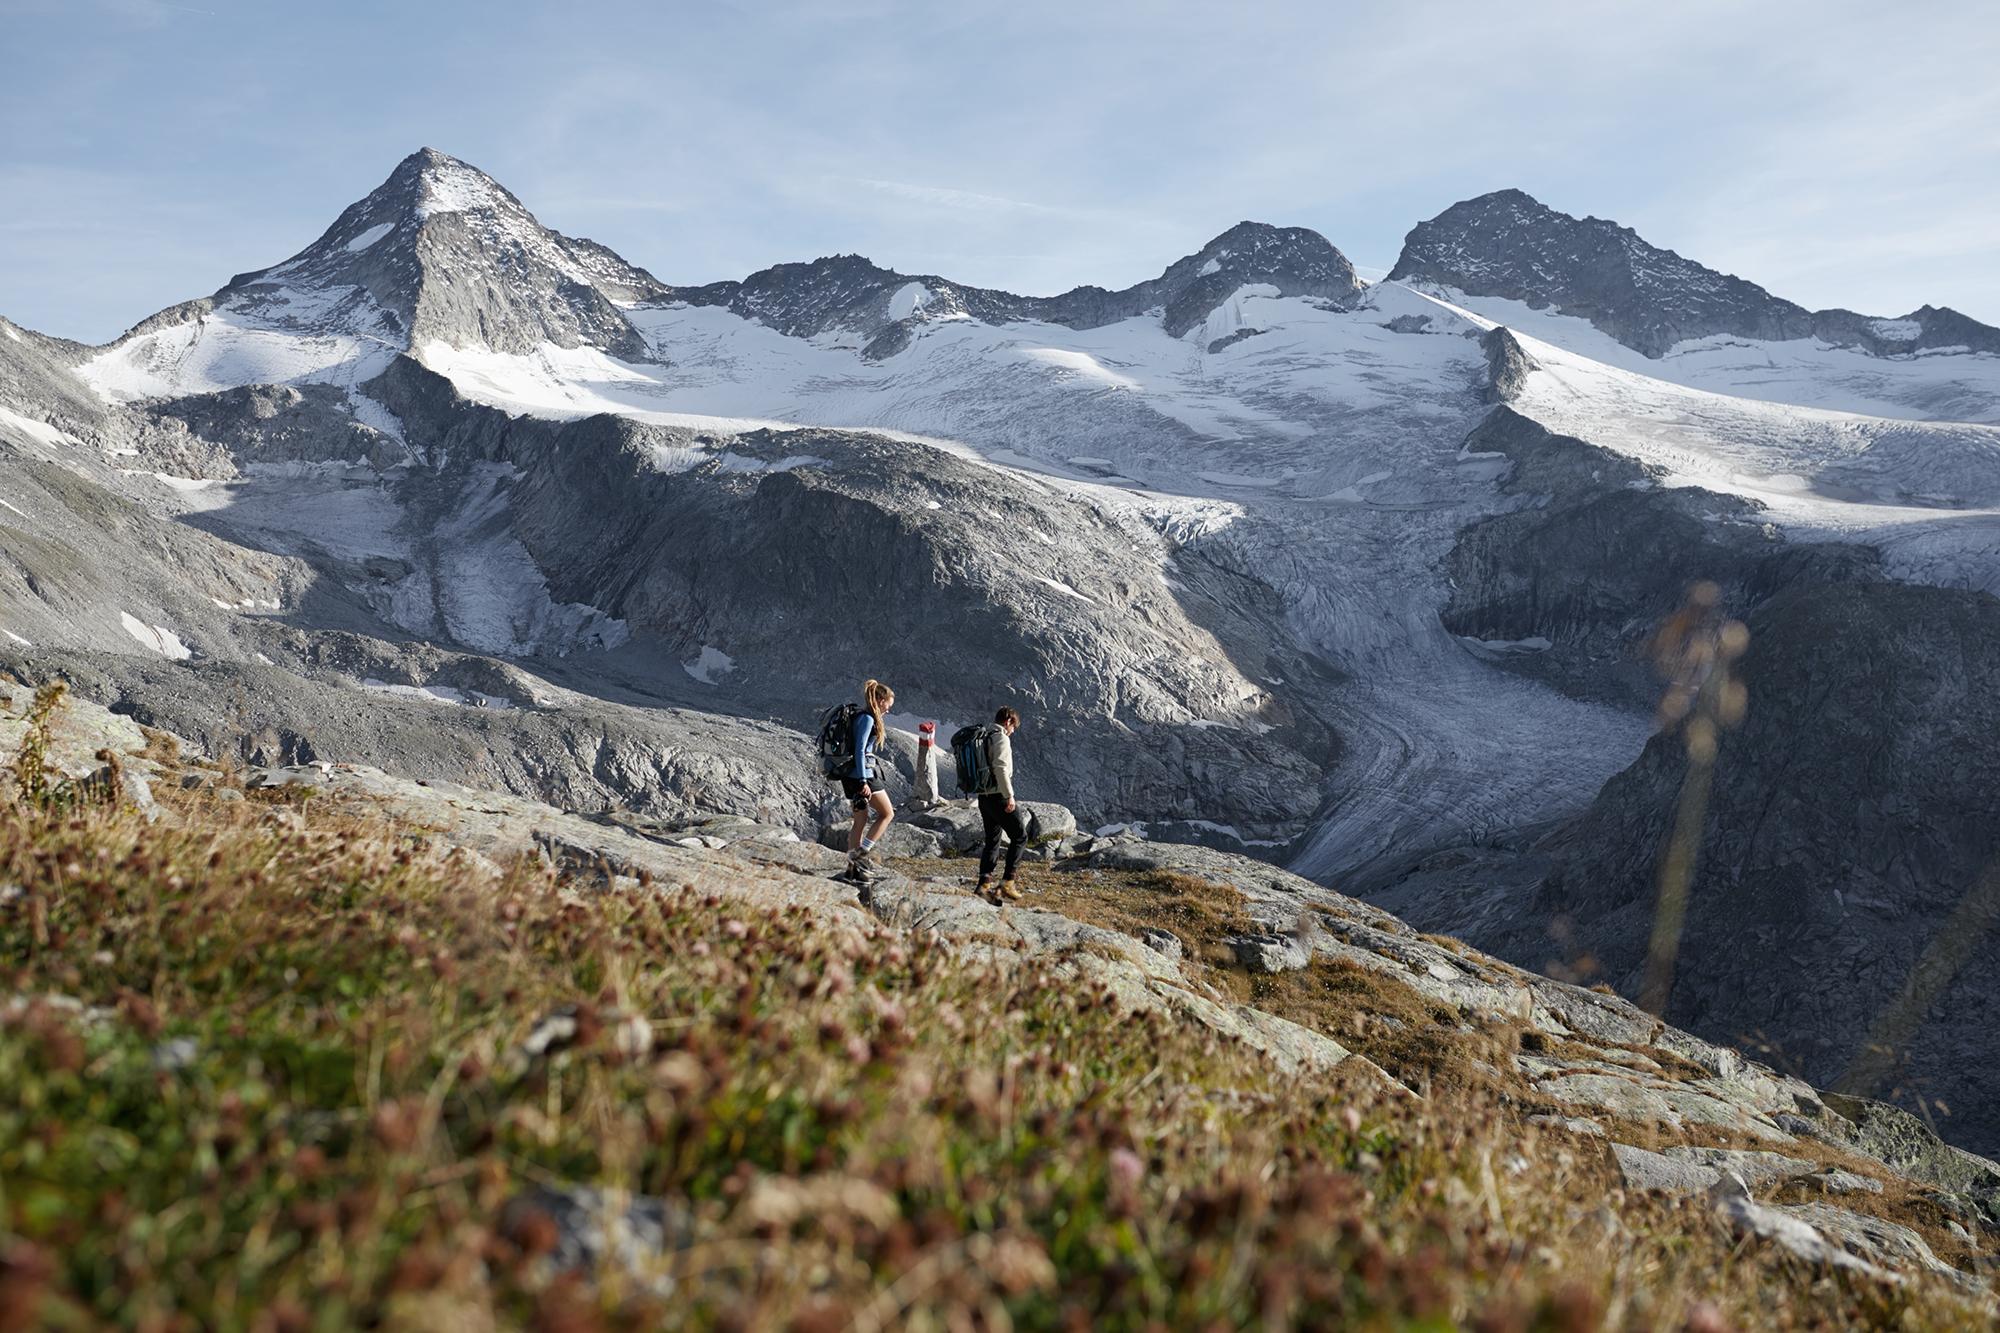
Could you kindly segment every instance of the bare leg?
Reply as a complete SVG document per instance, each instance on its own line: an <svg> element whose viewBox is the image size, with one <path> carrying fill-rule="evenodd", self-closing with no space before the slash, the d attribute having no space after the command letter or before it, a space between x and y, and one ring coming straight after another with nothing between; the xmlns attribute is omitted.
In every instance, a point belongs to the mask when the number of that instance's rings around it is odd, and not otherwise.
<svg viewBox="0 0 2000 1333"><path fill-rule="evenodd" d="M884 837L894 818L894 809L889 797L885 791L878 790L873 793L869 805L869 810L875 817L875 822L870 836L878 841ZM863 814L857 814L857 829Z"/></svg>

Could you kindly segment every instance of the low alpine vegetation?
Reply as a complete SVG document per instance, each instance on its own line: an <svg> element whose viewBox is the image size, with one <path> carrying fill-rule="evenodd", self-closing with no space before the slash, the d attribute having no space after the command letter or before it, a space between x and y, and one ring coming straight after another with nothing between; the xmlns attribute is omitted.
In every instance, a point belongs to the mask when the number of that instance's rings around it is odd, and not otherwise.
<svg viewBox="0 0 2000 1333"><path fill-rule="evenodd" d="M527 862L492 876L385 825L202 793L154 824L105 804L0 806L0 1220L0 1326L289 1329L358 1327L1085 1328L1349 1326L1451 1328L1962 1326L1969 1313L1941 1291L1818 1274L1734 1247L1702 1210L1615 1194L1601 1148L1540 1133L1473 1080L1419 1101L1365 1071L1290 1079L1209 1031L1120 1007L1084 957L1027 962L971 957L932 937L664 886L586 892ZM1324 1001L1395 1024L1421 1021L1327 978ZM1196 915L1227 911L1227 896L1171 883Z"/></svg>

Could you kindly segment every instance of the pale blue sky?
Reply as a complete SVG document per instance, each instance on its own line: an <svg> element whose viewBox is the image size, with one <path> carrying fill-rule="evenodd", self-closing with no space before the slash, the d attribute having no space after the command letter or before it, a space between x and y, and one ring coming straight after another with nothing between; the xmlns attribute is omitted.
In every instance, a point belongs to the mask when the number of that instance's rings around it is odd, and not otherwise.
<svg viewBox="0 0 2000 1333"><path fill-rule="evenodd" d="M707 2L363 0L318 4L216 0L0 0L0 312L33 328L92 341L297 250L422 144L456 154L495 175L551 227L600 240L670 283L737 277L769 263L856 250L888 266L1034 293L1141 280L1243 217L1316 228L1377 277L1412 224L1471 194L1517 185L1561 210L1617 218L1650 239L1806 304L1896 314L1930 301L2000 324L2000 18L1988 3L1758 3L1123 3L1107 0Z"/></svg>

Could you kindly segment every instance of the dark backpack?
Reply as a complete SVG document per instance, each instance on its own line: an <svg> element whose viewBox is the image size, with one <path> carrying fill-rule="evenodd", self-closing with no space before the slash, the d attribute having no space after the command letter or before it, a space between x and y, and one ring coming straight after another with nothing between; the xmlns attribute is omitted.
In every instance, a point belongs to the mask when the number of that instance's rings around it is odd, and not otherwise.
<svg viewBox="0 0 2000 1333"><path fill-rule="evenodd" d="M822 776L829 780L838 780L853 776L857 758L854 746L855 721L863 711L858 704L846 703L828 709L822 713L817 743L817 751Z"/></svg>
<svg viewBox="0 0 2000 1333"><path fill-rule="evenodd" d="M951 745L959 790L966 795L981 795L996 792L998 787L990 756L990 741L999 728L994 723L978 723L961 728L952 736Z"/></svg>

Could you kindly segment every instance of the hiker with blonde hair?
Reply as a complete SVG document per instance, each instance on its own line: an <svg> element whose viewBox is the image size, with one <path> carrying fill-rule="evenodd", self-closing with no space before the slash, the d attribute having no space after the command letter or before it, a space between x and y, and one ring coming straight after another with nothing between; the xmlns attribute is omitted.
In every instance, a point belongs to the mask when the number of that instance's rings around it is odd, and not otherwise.
<svg viewBox="0 0 2000 1333"><path fill-rule="evenodd" d="M885 787L887 768L883 755L887 733L886 712L896 703L893 689L878 680L868 679L862 686L862 703L839 705L822 715L819 749L823 774L839 784L853 811L847 867L842 877L863 884L881 875L881 863L877 848L894 818L894 808Z"/></svg>

